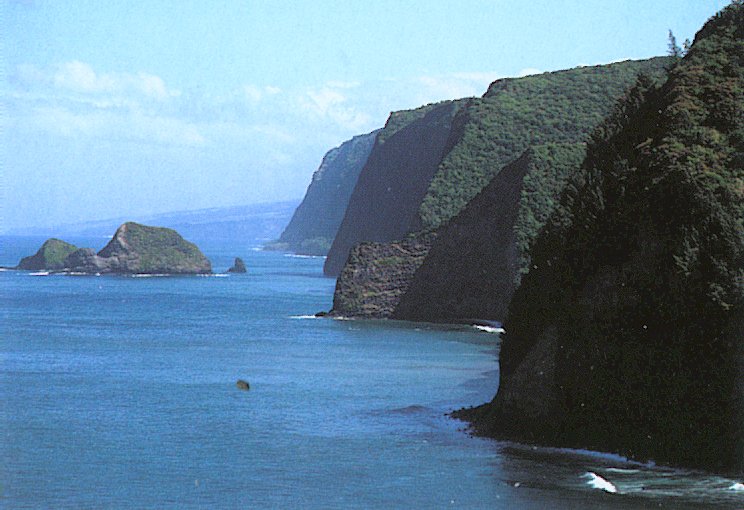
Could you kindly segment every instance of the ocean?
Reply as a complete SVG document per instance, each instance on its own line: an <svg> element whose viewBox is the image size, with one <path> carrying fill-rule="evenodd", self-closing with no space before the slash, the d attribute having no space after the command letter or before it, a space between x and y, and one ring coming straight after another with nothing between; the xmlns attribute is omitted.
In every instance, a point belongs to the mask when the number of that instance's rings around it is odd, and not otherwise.
<svg viewBox="0 0 744 510"><path fill-rule="evenodd" d="M174 277L72 276L16 271L0 271L0 412L2 468L0 503L4 508L554 508L744 508L743 480L628 461L611 454L539 447L471 437L462 423L446 417L449 411L491 400L498 384L498 335L466 326L439 326L398 322L316 319L313 314L331 307L334 281L322 276L322 259L259 251L254 243L225 244L213 241L201 246L219 275ZM40 247L43 238L1 237L0 265L11 266ZM247 275L223 274L236 255L245 259ZM69 239L100 250L107 239ZM238 378L250 382L248 392L236 388Z"/></svg>

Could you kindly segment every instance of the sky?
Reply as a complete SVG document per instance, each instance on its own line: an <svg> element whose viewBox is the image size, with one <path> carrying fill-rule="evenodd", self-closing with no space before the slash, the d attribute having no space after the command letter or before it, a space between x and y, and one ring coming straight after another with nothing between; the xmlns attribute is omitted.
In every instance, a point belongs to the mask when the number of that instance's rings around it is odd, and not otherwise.
<svg viewBox="0 0 744 510"><path fill-rule="evenodd" d="M0 0L0 73L0 145L0 231L182 210L300 199L325 152L353 136L382 127L390 112L436 101L483 94L490 82L499 78L662 55L666 52L670 28L680 44L729 1L725 0L450 0L293 0L110 0Z"/></svg>

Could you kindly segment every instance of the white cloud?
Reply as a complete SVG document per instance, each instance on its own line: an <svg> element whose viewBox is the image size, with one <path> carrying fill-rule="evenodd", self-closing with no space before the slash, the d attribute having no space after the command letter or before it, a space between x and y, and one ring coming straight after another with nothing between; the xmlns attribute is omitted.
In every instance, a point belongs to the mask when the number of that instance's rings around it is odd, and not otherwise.
<svg viewBox="0 0 744 510"><path fill-rule="evenodd" d="M27 90L51 87L58 91L83 96L122 96L146 100L153 100L162 101L179 96L181 91L168 88L163 79L158 76L143 72L133 73L97 73L89 64L76 60L59 64L48 69L40 69L28 64L19 66L16 70L14 80Z"/></svg>
<svg viewBox="0 0 744 510"><path fill-rule="evenodd" d="M328 87L324 87L317 90L310 90L306 92L306 100L305 102L306 108L321 116L327 115L332 108L337 107L347 101L347 97L335 89Z"/></svg>
<svg viewBox="0 0 744 510"><path fill-rule="evenodd" d="M335 82L331 81L319 88L312 88L301 93L298 102L301 110L316 121L328 121L345 131L355 133L368 129L372 119L370 114L360 109L358 105L365 102L357 97L354 101L350 101L349 91L359 85L345 82Z"/></svg>
<svg viewBox="0 0 744 510"><path fill-rule="evenodd" d="M244 85L242 90L244 98L250 102L256 102L260 101L263 96L263 91L259 88L253 85Z"/></svg>
<svg viewBox="0 0 744 510"><path fill-rule="evenodd" d="M122 113L109 110L95 110L84 112L76 112L60 106L34 108L30 115L25 118L26 125L32 129L46 132L50 134L69 138L82 137L112 141L122 141L149 144L154 143L169 146L201 146L207 141L196 125L171 117L153 115L139 111L133 111Z"/></svg>

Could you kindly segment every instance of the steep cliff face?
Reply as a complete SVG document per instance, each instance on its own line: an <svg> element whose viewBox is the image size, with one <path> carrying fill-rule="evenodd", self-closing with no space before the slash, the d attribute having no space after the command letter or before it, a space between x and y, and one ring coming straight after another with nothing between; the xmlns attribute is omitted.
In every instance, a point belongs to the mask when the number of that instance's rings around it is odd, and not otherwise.
<svg viewBox="0 0 744 510"><path fill-rule="evenodd" d="M338 316L373 319L389 317L397 306L402 295L407 291L411 281L410 277L420 266L429 250L435 236L429 235L412 236L402 241L390 243L360 243L353 247L341 275L337 281L331 315Z"/></svg>
<svg viewBox="0 0 744 510"><path fill-rule="evenodd" d="M440 229L425 262L417 271L410 286L393 313L392 318L436 322L463 319L487 319L503 321L511 298L523 275L530 271L529 247L555 208L568 178L580 167L585 153L585 144L550 144L531 148L514 162L506 166L461 213Z"/></svg>
<svg viewBox="0 0 744 510"><path fill-rule="evenodd" d="M571 143L586 142L593 130L611 110L614 104L635 81L638 75L642 73L656 79L664 75L668 59L663 57L640 61L628 61L607 65L584 67L519 78L502 79L493 82L482 98L473 99L458 115L463 118L455 120L461 127L456 141L440 163L419 209L420 225L427 230L438 228L460 212L504 166L518 158L529 147L549 143Z"/></svg>
<svg viewBox="0 0 744 510"><path fill-rule="evenodd" d="M636 62L631 61L494 82L484 97L465 100L452 120L449 135L433 176L429 165L426 175L415 182L416 189L403 202L396 193L407 190L394 178L380 179L384 172L363 172L348 208L355 208L354 220L347 225L358 229L352 235L345 233L336 252L332 250L326 263L326 273L335 276L342 266L345 252L339 247L362 241L389 242L416 231L431 232L447 223L505 167L516 160L531 146L554 144L566 146L585 142L591 131L611 109L617 98L643 73L655 79L664 74L668 59L659 58ZM416 267L422 275L410 288L413 296L402 295L396 317L440 321L449 318L476 318L501 319L516 282L508 268L516 262L521 272L525 270L524 261L513 250L518 243L522 252L535 232L517 227L518 239L511 238L513 231L505 227L517 220L497 215L519 215L518 211L489 201L511 200L512 206L521 188L521 177L509 174L498 181L470 212L465 214L438 243L437 256L422 263L410 264L401 258L402 269L396 273L399 281L414 282L414 274L404 270ZM552 201L563 182L563 173L554 184L557 174L545 171L529 174L534 190L551 190L544 199ZM496 294L488 296L482 291L476 294L487 299L467 298L468 293L479 286L480 277ZM376 208L387 210L384 215L364 213ZM368 265L375 266L374 251L370 249ZM354 262L358 269L364 265L364 259L358 256ZM397 200L380 200L383 191ZM405 203L405 216L398 212L399 203ZM565 173L567 167L560 162L555 169ZM503 245L498 253L490 253L490 247ZM502 242L493 235L506 235ZM535 218L521 218L534 224ZM497 280L502 276L510 276L506 281ZM387 168L393 168L393 162L386 162ZM405 179L415 174L403 173ZM481 233L490 239L479 239Z"/></svg>
<svg viewBox="0 0 744 510"><path fill-rule="evenodd" d="M660 88L642 81L599 130L565 196L532 250L532 267L511 302L501 354L501 382L494 402L467 414L481 433L542 443L613 451L638 459L744 474L744 226L744 5L737 1L708 22L698 34L692 48Z"/></svg>
<svg viewBox="0 0 744 510"><path fill-rule="evenodd" d="M324 268L326 275L336 276L340 273L352 247L361 241L384 242L404 237L411 229L412 223L416 220L418 208L445 150L450 134L452 120L462 101L447 101L406 112L397 112L391 115L385 127L378 136L373 149L358 179L350 200L343 220L329 252Z"/></svg>
<svg viewBox="0 0 744 510"><path fill-rule="evenodd" d="M301 254L316 255L326 255L342 221L350 198L358 177L368 158L379 130L355 137L328 152L324 157L320 166L313 175L312 180L303 199L275 245Z"/></svg>

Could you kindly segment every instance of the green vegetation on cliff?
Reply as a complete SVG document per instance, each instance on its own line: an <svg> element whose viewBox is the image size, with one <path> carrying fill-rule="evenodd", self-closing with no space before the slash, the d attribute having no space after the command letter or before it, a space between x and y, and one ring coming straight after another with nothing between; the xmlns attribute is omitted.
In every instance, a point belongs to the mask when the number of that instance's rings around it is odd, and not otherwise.
<svg viewBox="0 0 744 510"><path fill-rule="evenodd" d="M466 207L462 212L438 230L438 235L423 263L414 276L413 281L393 313L394 318L435 322L468 319L503 320L510 300L523 274L527 273L531 265L529 248L557 205L566 182L579 169L585 153L585 144L548 144L530 148L518 159L504 168Z"/></svg>
<svg viewBox="0 0 744 510"><path fill-rule="evenodd" d="M744 159L744 5L736 1L702 27L687 55L672 68L668 79L661 87L643 78L594 136L585 161L570 183L559 207L534 245L530 270L511 303L501 353L501 384L494 402L474 413L476 427L483 432L536 442L614 451L631 457L744 474Z"/></svg>
<svg viewBox="0 0 744 510"><path fill-rule="evenodd" d="M211 265L196 245L185 240L174 230L168 228L147 226L132 222L128 222L120 226L113 238L97 255L101 259L105 260L113 272L141 273L211 273Z"/></svg>
<svg viewBox="0 0 744 510"><path fill-rule="evenodd" d="M285 249L306 255L326 255L342 221L350 198L360 173L368 158L380 130L357 136L326 153L319 168L314 174L302 203L297 207L291 220L282 233L277 242L267 245L268 249Z"/></svg>
<svg viewBox="0 0 744 510"><path fill-rule="evenodd" d="M421 226L425 229L435 229L456 215L507 164L513 161L531 146L549 143L570 143L585 142L593 130L611 110L612 106L635 81L638 75L642 73L656 79L664 75L669 58L656 58L643 61L627 61L604 66L586 67L519 78L502 79L493 83L483 97L472 99L453 122L453 130L459 130L457 142L443 159L420 206Z"/></svg>
<svg viewBox="0 0 744 510"><path fill-rule="evenodd" d="M18 264L18 269L29 270L57 270L64 268L64 262L68 255L77 250L77 247L73 245L55 238L51 238L44 242L38 251L33 256L25 257Z"/></svg>

